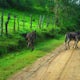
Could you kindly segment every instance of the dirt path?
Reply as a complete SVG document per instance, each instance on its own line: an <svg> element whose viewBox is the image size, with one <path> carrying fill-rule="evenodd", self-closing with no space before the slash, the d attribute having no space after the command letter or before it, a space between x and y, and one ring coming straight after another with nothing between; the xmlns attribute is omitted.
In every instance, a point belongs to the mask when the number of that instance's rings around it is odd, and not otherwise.
<svg viewBox="0 0 80 80"><path fill-rule="evenodd" d="M20 72L16 74L7 80L80 80L80 49L74 49L66 50L65 52L64 47L63 45L62 45L53 52L42 58L37 61L36 62L31 68L27 69L26 68L24 69Z"/></svg>

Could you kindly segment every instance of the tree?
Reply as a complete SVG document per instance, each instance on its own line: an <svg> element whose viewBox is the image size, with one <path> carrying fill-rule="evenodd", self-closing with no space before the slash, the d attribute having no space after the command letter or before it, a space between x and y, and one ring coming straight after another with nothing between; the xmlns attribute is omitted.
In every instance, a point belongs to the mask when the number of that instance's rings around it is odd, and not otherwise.
<svg viewBox="0 0 80 80"><path fill-rule="evenodd" d="M0 7L4 8L8 8L9 6L9 5L6 0L0 0Z"/></svg>
<svg viewBox="0 0 80 80"><path fill-rule="evenodd" d="M48 11L53 12L54 8L54 0L48 0L47 3L47 7Z"/></svg>
<svg viewBox="0 0 80 80"><path fill-rule="evenodd" d="M66 28L71 30L76 27L73 26L76 26L78 21L79 21L80 13L80 7L78 3L76 2L79 0L54 0L54 9L55 21L55 25L63 27L65 27L66 30Z"/></svg>

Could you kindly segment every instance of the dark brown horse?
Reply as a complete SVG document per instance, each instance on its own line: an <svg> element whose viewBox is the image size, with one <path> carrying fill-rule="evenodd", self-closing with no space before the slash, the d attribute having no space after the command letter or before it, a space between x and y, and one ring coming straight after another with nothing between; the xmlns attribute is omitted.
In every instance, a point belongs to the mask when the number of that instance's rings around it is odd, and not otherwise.
<svg viewBox="0 0 80 80"><path fill-rule="evenodd" d="M65 38L65 42L66 50L67 48L66 43L70 49L70 45L69 44L71 40L74 40L75 42L75 48L78 48L77 43L79 42L80 38L80 32L79 31L77 32L70 32L66 33Z"/></svg>
<svg viewBox="0 0 80 80"><path fill-rule="evenodd" d="M36 37L36 31L35 31L28 33L26 36L27 41L28 45L27 43L28 48L32 48L30 49L34 50L34 44Z"/></svg>

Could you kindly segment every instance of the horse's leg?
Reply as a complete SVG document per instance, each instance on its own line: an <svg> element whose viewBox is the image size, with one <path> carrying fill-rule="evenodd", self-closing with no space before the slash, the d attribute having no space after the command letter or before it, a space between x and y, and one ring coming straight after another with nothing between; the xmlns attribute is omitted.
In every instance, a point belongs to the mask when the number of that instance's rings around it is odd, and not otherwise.
<svg viewBox="0 0 80 80"><path fill-rule="evenodd" d="M67 42L65 42L65 50L67 50Z"/></svg>
<svg viewBox="0 0 80 80"><path fill-rule="evenodd" d="M31 46L32 52L34 49L34 45L32 43Z"/></svg>
<svg viewBox="0 0 80 80"><path fill-rule="evenodd" d="M30 41L28 37L27 39L27 47L28 49L30 45Z"/></svg>
<svg viewBox="0 0 80 80"><path fill-rule="evenodd" d="M75 40L75 48L79 48L78 47L77 43L78 45L78 39L76 42Z"/></svg>
<svg viewBox="0 0 80 80"><path fill-rule="evenodd" d="M77 41L74 41L73 49L74 47L75 49L75 42Z"/></svg>
<svg viewBox="0 0 80 80"><path fill-rule="evenodd" d="M70 44L69 46L70 40L69 38L67 43L68 43L69 50L70 48Z"/></svg>
<svg viewBox="0 0 80 80"><path fill-rule="evenodd" d="M30 48L33 52L34 49L33 40L29 38L28 41L28 46L27 44L28 48Z"/></svg>
<svg viewBox="0 0 80 80"><path fill-rule="evenodd" d="M67 36L65 36L65 50L67 50Z"/></svg>
<svg viewBox="0 0 80 80"><path fill-rule="evenodd" d="M28 42L27 47L28 49L30 46L30 42Z"/></svg>
<svg viewBox="0 0 80 80"><path fill-rule="evenodd" d="M32 52L34 50L34 46L32 46Z"/></svg>
<svg viewBox="0 0 80 80"><path fill-rule="evenodd" d="M31 41L30 47L33 52L34 48L33 41Z"/></svg>
<svg viewBox="0 0 80 80"><path fill-rule="evenodd" d="M78 38L78 36L76 36L75 43L75 48L78 48L78 45L77 45L79 41Z"/></svg>
<svg viewBox="0 0 80 80"><path fill-rule="evenodd" d="M30 48L31 48L31 42L32 41L28 40L28 44L27 47Z"/></svg>

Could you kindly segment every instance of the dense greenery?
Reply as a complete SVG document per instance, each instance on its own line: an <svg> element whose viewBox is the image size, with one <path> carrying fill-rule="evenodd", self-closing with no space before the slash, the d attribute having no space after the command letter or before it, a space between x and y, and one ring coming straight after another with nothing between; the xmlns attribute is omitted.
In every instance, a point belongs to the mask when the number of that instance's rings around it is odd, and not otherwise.
<svg viewBox="0 0 80 80"><path fill-rule="evenodd" d="M35 10L42 11L53 12L53 13L55 17L55 24L61 28L62 30L67 31L73 31L79 29L80 29L79 27L80 23L80 18L79 20L80 16L80 1L78 0L63 0L65 1L61 0L0 0L0 6L3 8L14 8L20 10L24 10L33 12L32 11L34 12Z"/></svg>
<svg viewBox="0 0 80 80"><path fill-rule="evenodd" d="M79 25L80 23L80 18L79 20L80 16L80 1L78 0L63 0L65 1L61 0L54 0L55 2L54 12L55 16L55 24L59 26L65 31L65 30L68 31L72 31L80 29Z"/></svg>
<svg viewBox="0 0 80 80"><path fill-rule="evenodd" d="M4 80L8 77L13 73L14 73L18 70L33 63L37 58L41 57L55 48L59 45L64 42L63 38L60 38L62 34L63 34L69 31L76 31L80 29L79 24L80 26L80 1L78 0L0 0L0 16L2 15L1 10L5 9L4 10L5 14L4 19L5 22L7 18L8 17L6 17L8 13L11 13L12 15L17 14L19 18L23 18L23 15L27 17L24 18L27 20L27 25L26 29L22 31L22 30L19 31L14 34L10 32L9 33L11 34L8 36L0 36L0 80ZM35 29L36 29L37 31L37 38L35 47L36 49L32 52L26 48L26 42L24 38L20 35L26 31L27 33ZM40 29L34 26L39 23L37 23L37 21L39 18L41 14L42 15L48 16L49 18L50 19L45 18L44 23L47 19L47 21L51 21L51 17L55 18L54 19L54 24L49 25L47 28ZM33 25L34 27L32 29L28 28L30 27L30 14L32 14L36 19ZM10 20L9 27L9 32L13 28L12 25L13 25L11 21ZM22 25L22 24L23 23L19 24ZM43 25L46 26L46 24ZM16 63L19 62L19 64ZM53 40L50 40L51 39Z"/></svg>
<svg viewBox="0 0 80 80"><path fill-rule="evenodd" d="M0 0L0 6L4 8L13 8L13 7L17 9L24 10L22 9L27 10L31 9L30 10L32 9L43 10L47 11L46 10L52 9L54 1L53 3L53 0L52 1L48 0Z"/></svg>

